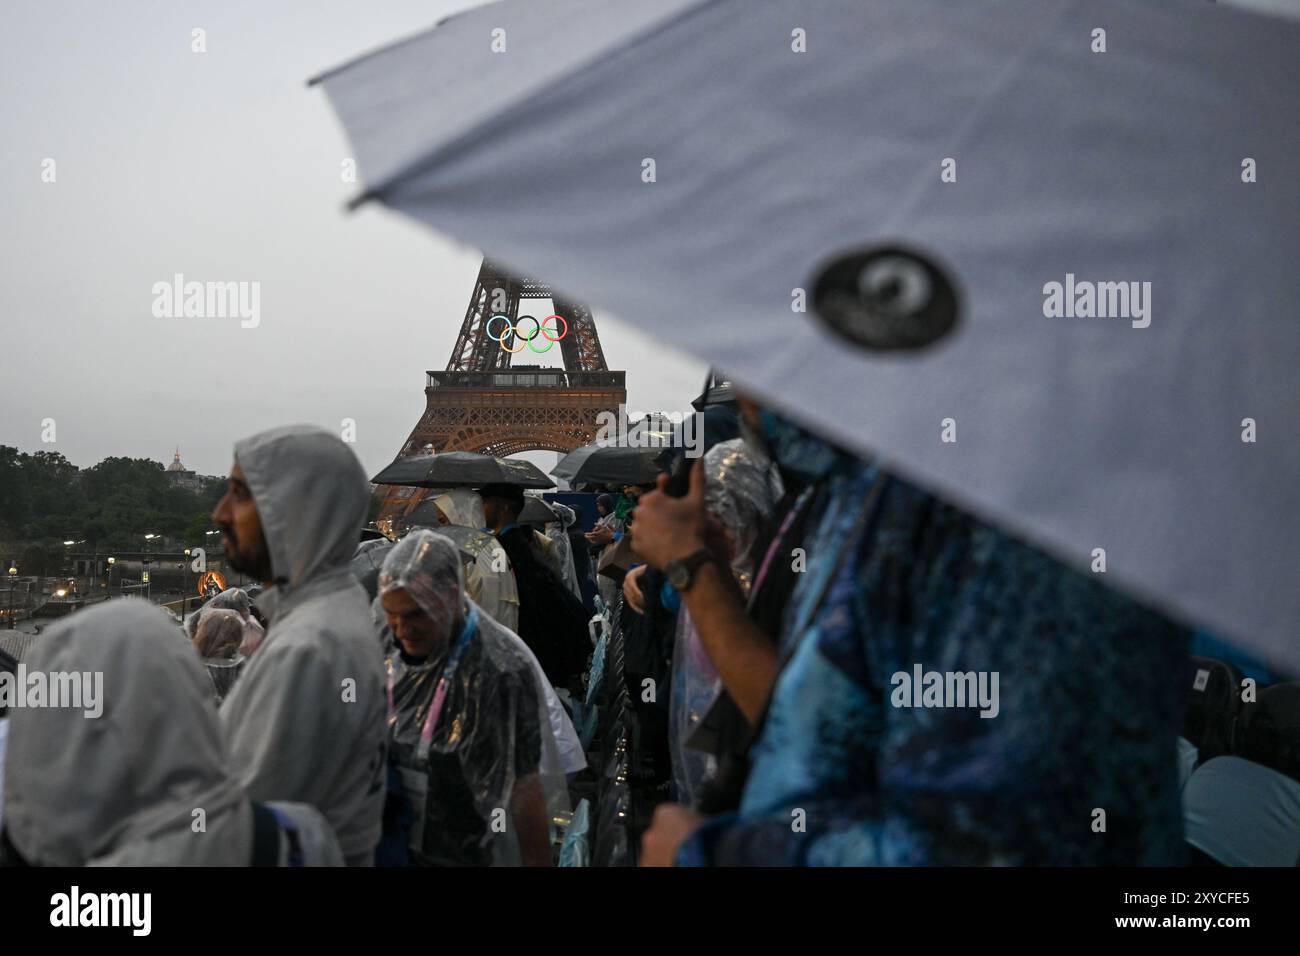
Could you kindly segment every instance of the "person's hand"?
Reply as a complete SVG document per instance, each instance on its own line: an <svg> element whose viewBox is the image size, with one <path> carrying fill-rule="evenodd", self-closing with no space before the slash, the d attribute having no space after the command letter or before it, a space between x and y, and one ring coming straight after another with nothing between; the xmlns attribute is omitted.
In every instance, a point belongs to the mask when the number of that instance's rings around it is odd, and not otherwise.
<svg viewBox="0 0 1300 956"><path fill-rule="evenodd" d="M708 523L704 496L705 478L701 460L697 461L691 470L689 492L682 498L669 497L663 490L668 480L666 473L659 476L656 490L642 496L637 509L635 547L637 555L651 565L661 570L672 560L685 558L706 545L708 533Z"/></svg>
<svg viewBox="0 0 1300 956"><path fill-rule="evenodd" d="M608 526L600 526L593 529L593 531L586 533L585 537L593 544L604 545L611 543L614 539L614 533Z"/></svg>
<svg viewBox="0 0 1300 956"><path fill-rule="evenodd" d="M623 579L622 587L626 603L632 610L639 614L645 614L645 600L639 584L641 576L645 573L648 565L639 565L628 572Z"/></svg>
<svg viewBox="0 0 1300 956"><path fill-rule="evenodd" d="M643 834L641 855L639 865L644 867L673 866L679 848L708 818L691 808L680 804L664 803L655 808L650 828Z"/></svg>

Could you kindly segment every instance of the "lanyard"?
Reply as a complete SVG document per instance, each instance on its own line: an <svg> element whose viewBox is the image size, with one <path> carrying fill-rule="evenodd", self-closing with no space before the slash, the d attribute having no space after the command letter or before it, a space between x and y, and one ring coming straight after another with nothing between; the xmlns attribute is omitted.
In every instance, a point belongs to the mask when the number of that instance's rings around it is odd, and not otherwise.
<svg viewBox="0 0 1300 956"><path fill-rule="evenodd" d="M828 566L828 570L813 600L806 602L791 633L796 636L781 653L778 664L778 679L801 644L804 632L820 611L837 577L845 562L851 560L855 547L871 533L870 525L875 517L878 502L884 490L887 479L883 471L877 471L852 525L839 545L835 558ZM748 738L747 751L751 751L765 729L776 692L774 685Z"/></svg>
<svg viewBox="0 0 1300 956"><path fill-rule="evenodd" d="M876 470L869 488L853 522L841 541L834 560L828 563L826 572L819 586L814 600L804 602L802 607L796 611L796 620L790 633L796 637L787 646L782 655L781 669L787 664L802 641L805 632L811 625L821 610L839 574L847 563L853 561L853 554L858 545L870 535L869 528L876 514L878 502L888 481L884 471Z"/></svg>
<svg viewBox="0 0 1300 956"><path fill-rule="evenodd" d="M436 729L449 687L465 650L477 629L477 608L471 607L438 682L430 707L423 726L417 752L420 759L425 759L430 749L433 734ZM388 706L390 714L395 714L394 698L395 678L395 669L390 662L387 685Z"/></svg>
<svg viewBox="0 0 1300 956"><path fill-rule="evenodd" d="M749 596L749 603L751 607L767 575L776 554L780 551L791 526L811 498L814 488L810 485L801 492L787 513L770 544L753 581Z"/></svg>

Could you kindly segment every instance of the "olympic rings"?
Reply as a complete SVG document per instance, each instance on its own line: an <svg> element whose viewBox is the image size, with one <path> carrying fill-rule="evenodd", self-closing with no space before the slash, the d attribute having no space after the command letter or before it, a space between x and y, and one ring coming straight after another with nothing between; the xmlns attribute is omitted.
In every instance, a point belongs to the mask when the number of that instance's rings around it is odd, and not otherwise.
<svg viewBox="0 0 1300 956"><path fill-rule="evenodd" d="M485 330L489 338L500 343L503 350L512 354L522 351L526 344L531 351L541 354L549 351L554 343L565 338L568 329L567 322L563 317L555 314L547 316L539 322L536 318L530 315L520 316L512 327L509 316L498 314L490 317L486 323ZM556 319L563 324L563 331L556 337L547 336L545 322ZM525 319L533 321L535 326L530 335L525 338L520 332L518 326ZM492 324L497 319L502 319L506 326L501 336L493 336L491 332ZM513 349L506 347L504 343L512 335L524 343ZM533 343L539 333L547 343L545 348L536 348Z"/></svg>

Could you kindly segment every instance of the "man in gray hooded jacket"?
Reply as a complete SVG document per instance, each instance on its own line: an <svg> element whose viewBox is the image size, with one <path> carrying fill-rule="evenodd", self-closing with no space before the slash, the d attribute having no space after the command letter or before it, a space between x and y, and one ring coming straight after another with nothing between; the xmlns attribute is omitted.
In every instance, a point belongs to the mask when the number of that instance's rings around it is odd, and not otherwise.
<svg viewBox="0 0 1300 956"><path fill-rule="evenodd" d="M237 774L252 799L301 801L319 808L334 829L349 865L369 865L380 836L386 772L385 685L381 650L375 640L367 596L348 568L368 506L368 482L359 462L347 445L328 431L310 426L284 426L238 442L228 490L214 512L231 566L267 585L258 605L269 620L267 635L220 711Z"/></svg>

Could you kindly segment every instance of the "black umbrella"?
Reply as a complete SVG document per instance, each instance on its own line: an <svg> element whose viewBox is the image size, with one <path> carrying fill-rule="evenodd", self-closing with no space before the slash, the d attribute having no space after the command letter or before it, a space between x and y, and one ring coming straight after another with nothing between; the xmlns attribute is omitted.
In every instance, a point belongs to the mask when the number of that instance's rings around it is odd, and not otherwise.
<svg viewBox="0 0 1300 956"><path fill-rule="evenodd" d="M571 481L578 468L595 452L604 446L593 443L579 447L560 458L550 474L556 477Z"/></svg>
<svg viewBox="0 0 1300 956"><path fill-rule="evenodd" d="M555 483L535 466L526 460L503 459L474 452L454 451L434 455L399 458L371 479L373 483L431 488L476 487L492 484L507 484L524 488L547 489L555 487Z"/></svg>
<svg viewBox="0 0 1300 956"><path fill-rule="evenodd" d="M436 530L443 525L438 516L439 510L432 496L426 498L410 511L399 519L401 523L409 528L424 527Z"/></svg>
<svg viewBox="0 0 1300 956"><path fill-rule="evenodd" d="M588 445L576 450L557 463L551 474L564 478L572 485L591 483L623 485L631 484L638 485L654 482L658 474L665 470L661 457L667 449L660 447L632 447Z"/></svg>
<svg viewBox="0 0 1300 956"><path fill-rule="evenodd" d="M540 498L531 495L526 497L525 504L517 520L521 524L542 524L559 520L557 516L545 501Z"/></svg>
<svg viewBox="0 0 1300 956"><path fill-rule="evenodd" d="M735 405L736 397L732 383L728 381L721 381L714 384L707 384L700 396L692 401L692 407L698 412L703 412L706 407L717 405Z"/></svg>
<svg viewBox="0 0 1300 956"><path fill-rule="evenodd" d="M374 539L361 543L355 551L350 563L350 569L353 575L366 591L371 601L378 595L378 577L385 558L395 545L387 539Z"/></svg>

